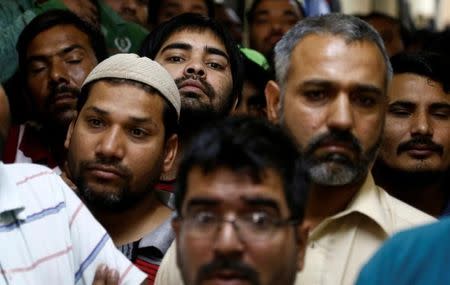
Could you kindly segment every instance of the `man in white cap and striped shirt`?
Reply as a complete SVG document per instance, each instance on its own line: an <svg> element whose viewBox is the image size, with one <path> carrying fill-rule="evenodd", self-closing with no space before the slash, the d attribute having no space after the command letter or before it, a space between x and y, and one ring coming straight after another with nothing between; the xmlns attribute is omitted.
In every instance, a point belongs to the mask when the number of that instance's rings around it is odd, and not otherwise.
<svg viewBox="0 0 450 285"><path fill-rule="evenodd" d="M68 177L76 186L76 190L85 203L110 234L115 244L139 267L147 273L151 283L156 273L159 263L173 239L170 220L172 214L171 201L153 189L162 172L169 170L177 153L177 129L180 110L180 97L178 89L170 74L155 61L133 54L118 54L107 59L95 67L83 83L78 104L78 115L70 125L65 144L68 151L66 172Z"/></svg>

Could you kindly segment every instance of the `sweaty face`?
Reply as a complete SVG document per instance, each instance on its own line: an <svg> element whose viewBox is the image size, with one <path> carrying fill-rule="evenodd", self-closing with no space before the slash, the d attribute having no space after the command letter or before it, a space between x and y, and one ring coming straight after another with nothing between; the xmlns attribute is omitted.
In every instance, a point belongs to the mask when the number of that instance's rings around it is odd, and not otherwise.
<svg viewBox="0 0 450 285"><path fill-rule="evenodd" d="M107 4L125 20L134 22L144 26L147 24L148 10L148 0L105 0L106 5Z"/></svg>
<svg viewBox="0 0 450 285"><path fill-rule="evenodd" d="M255 49L269 57L275 45L288 30L299 20L303 18L303 16L294 2L294 0L262 0L255 10L253 20L249 26L249 32L250 48Z"/></svg>
<svg viewBox="0 0 450 285"><path fill-rule="evenodd" d="M392 168L409 172L444 172L450 165L450 96L443 91L442 85L425 77L410 73L403 73L394 76L388 92L389 102L383 141L379 157L385 164Z"/></svg>
<svg viewBox="0 0 450 285"><path fill-rule="evenodd" d="M269 100L271 119L280 119L282 124L292 135L309 164L309 171L313 181L320 185L345 185L359 182L364 179L375 156L382 133L386 98L384 92L386 68L381 53L374 44L364 41L347 44L343 38L325 35L309 35L300 41L292 52L288 77L285 82L284 99L279 106L277 101Z"/></svg>
<svg viewBox="0 0 450 285"><path fill-rule="evenodd" d="M157 24L159 24L172 18L178 15L185 13L196 13L201 14L207 16L208 14L208 8L204 0L166 0L162 2L159 10Z"/></svg>
<svg viewBox="0 0 450 285"><path fill-rule="evenodd" d="M67 128L74 117L76 113L76 103L78 98L81 85L89 73L97 63L97 59L91 46L87 35L82 32L72 25L59 25L46 30L38 34L30 43L27 49L26 56L27 65L26 69L27 85L29 93L32 99L40 120L45 121L63 127Z"/></svg>
<svg viewBox="0 0 450 285"><path fill-rule="evenodd" d="M138 87L127 84L111 84L104 81L94 83L89 93L89 96L76 121L69 130L65 145L68 149L68 164L70 176L77 186L83 199L93 207L119 211L128 208L137 202L142 197L151 193L152 187L161 174L165 157L164 127L163 120L163 99L157 94L150 94Z"/></svg>
<svg viewBox="0 0 450 285"><path fill-rule="evenodd" d="M155 60L167 69L174 79L180 92L182 113L187 111L212 111L219 114L223 114L228 113L229 102L231 98L232 84L231 68L229 61L229 57L222 41L209 30L199 31L192 31L186 30L177 32L168 38L156 55Z"/></svg>
<svg viewBox="0 0 450 285"><path fill-rule="evenodd" d="M182 206L181 215L185 218L175 220L173 224L176 233L177 243L177 261L186 285L200 284L293 284L300 261L303 257L304 244L306 235L299 235L298 226L286 225L277 228L263 241L256 236L263 234L261 230L251 236L253 226L244 226L238 222L222 222L217 229L207 234L203 233L204 225L208 220L216 218L229 220L253 217L256 224L266 224L267 220L272 218L285 220L289 218L290 212L284 195L282 181L276 172L271 170L267 171L260 183L254 183L250 177L221 168L206 174L197 167L192 169L188 175L186 194ZM195 217L195 223L188 223L188 217Z"/></svg>

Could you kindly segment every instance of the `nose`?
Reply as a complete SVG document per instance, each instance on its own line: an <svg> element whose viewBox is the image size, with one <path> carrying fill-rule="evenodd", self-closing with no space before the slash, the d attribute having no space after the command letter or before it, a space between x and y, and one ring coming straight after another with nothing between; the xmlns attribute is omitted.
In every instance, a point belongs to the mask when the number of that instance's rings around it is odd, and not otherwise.
<svg viewBox="0 0 450 285"><path fill-rule="evenodd" d="M69 82L68 70L67 69L64 62L62 60L56 59L51 63L51 67L49 75L51 81L58 83L65 82Z"/></svg>
<svg viewBox="0 0 450 285"><path fill-rule="evenodd" d="M101 134L97 145L96 146L95 152L97 156L107 158L119 160L123 159L125 151L124 146L124 140L123 135L121 131L118 127L111 127L106 130Z"/></svg>
<svg viewBox="0 0 450 285"><path fill-rule="evenodd" d="M421 112L417 112L413 118L411 133L414 137L414 135L431 136L433 135L433 130L428 114L424 111L419 111Z"/></svg>
<svg viewBox="0 0 450 285"><path fill-rule="evenodd" d="M335 129L344 131L348 131L352 129L354 123L353 112L349 96L345 93L339 93L334 99L329 109L327 120L328 127L331 129Z"/></svg>
<svg viewBox="0 0 450 285"><path fill-rule="evenodd" d="M204 65L202 61L198 59L191 59L187 64L184 70L184 75L187 76L193 76L201 78L205 78L206 76L205 66Z"/></svg>
<svg viewBox="0 0 450 285"><path fill-rule="evenodd" d="M219 229L216 238L214 242L214 251L216 255L221 256L225 256L237 258L241 256L243 252L244 246L243 242L236 227L234 223L230 222L224 222Z"/></svg>

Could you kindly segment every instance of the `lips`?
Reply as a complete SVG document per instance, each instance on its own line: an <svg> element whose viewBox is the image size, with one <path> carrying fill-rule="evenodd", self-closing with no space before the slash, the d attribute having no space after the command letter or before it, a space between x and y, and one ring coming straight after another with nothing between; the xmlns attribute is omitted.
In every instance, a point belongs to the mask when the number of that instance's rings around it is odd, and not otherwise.
<svg viewBox="0 0 450 285"><path fill-rule="evenodd" d="M88 170L92 175L100 179L107 180L112 180L122 178L126 175L118 169L112 166L104 165L95 165L90 167L89 166Z"/></svg>
<svg viewBox="0 0 450 285"><path fill-rule="evenodd" d="M184 81L178 86L178 87L180 91L191 92L198 94L198 93L202 93L205 95L207 95L205 88L199 81L191 79L189 79Z"/></svg>
<svg viewBox="0 0 450 285"><path fill-rule="evenodd" d="M203 283L210 284L225 284L229 285L240 284L250 284L250 281L242 274L238 271L232 270L219 270L210 275L208 279Z"/></svg>
<svg viewBox="0 0 450 285"><path fill-rule="evenodd" d="M416 145L412 146L405 150L410 156L418 158L425 158L437 153L437 149L435 147L428 145L423 144L421 145Z"/></svg>

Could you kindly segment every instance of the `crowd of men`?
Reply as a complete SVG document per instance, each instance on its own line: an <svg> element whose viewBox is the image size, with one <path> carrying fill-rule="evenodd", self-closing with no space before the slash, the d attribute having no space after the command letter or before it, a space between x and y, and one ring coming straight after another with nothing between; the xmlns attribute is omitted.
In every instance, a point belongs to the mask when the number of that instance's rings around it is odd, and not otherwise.
<svg viewBox="0 0 450 285"><path fill-rule="evenodd" d="M450 160L450 79L447 55L438 49L414 46L397 19L378 13L356 16L334 13L312 17L297 0L254 0L246 14L248 37L242 35L242 21L230 7L207 0L86 0L6 1L0 10L9 20L0 21L6 32L0 39L5 45L0 48L0 240L0 284L159 284L163 285L226 284L274 285L279 284L445 284L450 283L448 241L450 234L450 197L448 192Z"/></svg>

